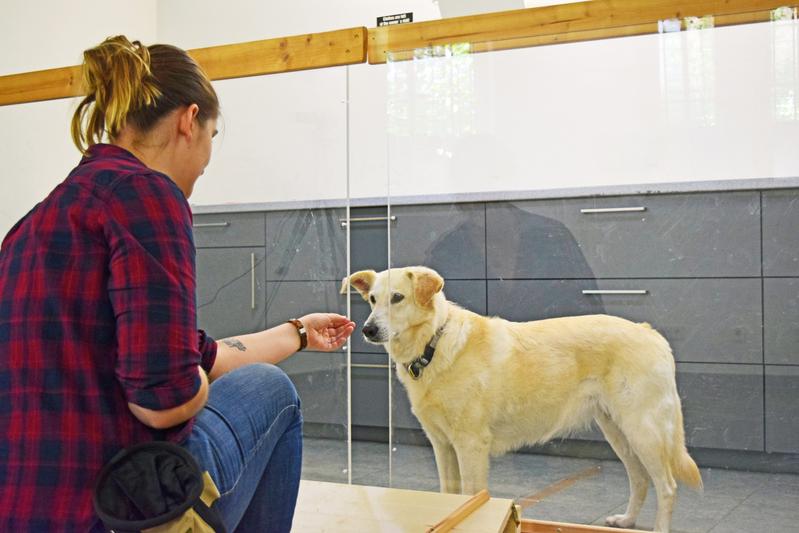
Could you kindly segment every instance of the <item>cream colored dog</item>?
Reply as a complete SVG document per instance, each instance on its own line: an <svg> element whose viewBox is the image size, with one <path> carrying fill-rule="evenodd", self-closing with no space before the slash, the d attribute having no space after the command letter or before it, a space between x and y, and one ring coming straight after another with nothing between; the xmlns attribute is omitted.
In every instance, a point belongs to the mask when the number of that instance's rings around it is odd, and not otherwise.
<svg viewBox="0 0 799 533"><path fill-rule="evenodd" d="M565 435L596 422L627 469L631 494L625 514L607 517L609 526L633 527L652 479L657 495L656 531L669 531L677 479L698 490L702 484L699 470L685 448L681 405L675 383L675 364L668 342L650 326L607 315L578 316L519 323L495 317L488 319L447 301L443 293L444 280L437 272L424 267L407 267L378 272L370 270L353 273L348 281L370 304L373 310L362 331L369 342L383 345L397 365L398 377L406 388L413 411L433 446L442 492L473 493L487 487L490 456ZM345 277L341 292L348 289Z"/></svg>

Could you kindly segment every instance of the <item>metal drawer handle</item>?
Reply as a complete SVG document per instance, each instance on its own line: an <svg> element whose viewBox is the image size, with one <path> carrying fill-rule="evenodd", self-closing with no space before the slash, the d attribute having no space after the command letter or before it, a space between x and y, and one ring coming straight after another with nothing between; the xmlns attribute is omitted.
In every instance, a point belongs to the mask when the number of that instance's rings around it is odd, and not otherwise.
<svg viewBox="0 0 799 533"><path fill-rule="evenodd" d="M226 222L210 223L195 223L193 224L193 228L199 228L222 227L226 227L230 225L230 222L224 221Z"/></svg>
<svg viewBox="0 0 799 533"><path fill-rule="evenodd" d="M634 290L582 290L582 294L587 295L644 295L648 294L648 290Z"/></svg>
<svg viewBox="0 0 799 533"><path fill-rule="evenodd" d="M350 218L349 221L354 223L357 222L388 221L387 220L395 221L398 219L394 214L390 217L370 217ZM346 218L342 218L338 220L340 221L341 227L346 227L348 223Z"/></svg>
<svg viewBox="0 0 799 533"><path fill-rule="evenodd" d="M386 369L390 368L388 364L370 364L356 363L352 363L350 366L353 368L375 368Z"/></svg>
<svg viewBox="0 0 799 533"><path fill-rule="evenodd" d="M255 253L251 253L251 309L256 309L256 302L255 291L256 284L255 273Z"/></svg>
<svg viewBox="0 0 799 533"><path fill-rule="evenodd" d="M591 208L581 209L580 212L584 214L593 214L610 213L633 212L641 212L646 211L647 207L641 206L639 207L630 207L608 208Z"/></svg>

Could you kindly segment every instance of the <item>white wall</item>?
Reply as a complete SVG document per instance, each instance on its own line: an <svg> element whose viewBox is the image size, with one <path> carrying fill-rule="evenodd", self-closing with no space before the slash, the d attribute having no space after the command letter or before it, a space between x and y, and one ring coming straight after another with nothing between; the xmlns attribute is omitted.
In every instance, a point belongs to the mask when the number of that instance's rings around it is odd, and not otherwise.
<svg viewBox="0 0 799 533"><path fill-rule="evenodd" d="M123 0L82 0L78 2L61 2L57 0L3 0L0 29L0 75L80 64L83 51L97 44L109 35L124 34L149 43L156 39L156 0L127 1ZM61 181L81 156L70 140L69 124L77 98L54 101L0 107L0 160L3 164L3 173L0 177L0 239L12 225Z"/></svg>
<svg viewBox="0 0 799 533"><path fill-rule="evenodd" d="M678 181L799 176L799 102L799 42L796 25L779 29L764 23L696 33L628 38L473 55L467 63L457 63L458 82L437 74L434 92L421 81L437 68L451 76L453 66L406 62L391 68L406 75L406 85L387 82L389 67L364 65L216 82L222 101L223 127L211 164L195 190L194 205L343 198L349 181L352 197L383 196L389 192L394 195L576 187ZM352 0L346 4L307 0L279 4L257 0L166 0L131 3L87 0L69 3L11 1L0 20L0 49L21 51L0 56L0 74L76 64L81 51L111 34L125 33L147 42L167 42L191 48L363 25L373 27L377 16L412 11L417 21L439 18L439 4L428 0L388 1ZM63 178L79 157L69 141L68 127L73 101L56 101L0 108L0 155L6 168L0 199L0 235ZM387 116L387 103L406 112L408 118L402 125ZM455 113L445 104L456 100L460 106ZM349 111L345 101L349 85Z"/></svg>

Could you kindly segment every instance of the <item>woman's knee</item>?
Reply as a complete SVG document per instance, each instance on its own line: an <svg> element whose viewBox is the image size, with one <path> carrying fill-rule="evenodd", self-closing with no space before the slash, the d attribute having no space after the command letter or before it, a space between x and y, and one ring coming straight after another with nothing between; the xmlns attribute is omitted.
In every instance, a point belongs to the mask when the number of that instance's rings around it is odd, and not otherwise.
<svg viewBox="0 0 799 533"><path fill-rule="evenodd" d="M243 379L247 380L253 386L257 389L264 391L268 391L270 396L274 398L280 398L285 405L293 404L300 408L300 399L296 389L293 383L286 373L280 368L275 365L264 363L255 363L241 368L237 370L244 374Z"/></svg>

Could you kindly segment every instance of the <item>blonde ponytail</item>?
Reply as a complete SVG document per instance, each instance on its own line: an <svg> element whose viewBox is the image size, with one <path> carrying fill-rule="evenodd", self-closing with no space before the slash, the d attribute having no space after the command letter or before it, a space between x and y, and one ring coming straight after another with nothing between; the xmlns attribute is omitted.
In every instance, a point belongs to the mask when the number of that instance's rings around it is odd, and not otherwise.
<svg viewBox="0 0 799 533"><path fill-rule="evenodd" d="M83 76L83 86L88 94L79 105L72 119L71 130L73 141L81 152L85 153L91 145L101 142L105 132L113 139L125 124L130 113L155 104L161 93L151 72L149 50L138 41L130 42L125 36L117 36L106 39L100 46L84 51Z"/></svg>
<svg viewBox="0 0 799 533"><path fill-rule="evenodd" d="M72 119L71 130L73 142L84 155L92 145L102 141L105 133L112 141L126 125L134 128L139 134L146 135L165 115L182 106L197 104L199 108L197 119L202 125L210 118L217 118L219 113L218 97L206 74L184 50L171 45L157 44L147 47L136 41L131 42L124 35L107 39L98 46L84 52L83 81L87 94L78 107Z"/></svg>

